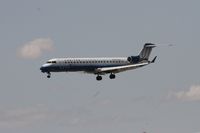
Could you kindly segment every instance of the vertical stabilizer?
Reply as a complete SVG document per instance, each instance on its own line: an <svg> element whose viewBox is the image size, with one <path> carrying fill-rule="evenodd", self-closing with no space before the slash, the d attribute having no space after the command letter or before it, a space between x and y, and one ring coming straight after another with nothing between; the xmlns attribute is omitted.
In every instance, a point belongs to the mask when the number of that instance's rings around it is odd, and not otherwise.
<svg viewBox="0 0 200 133"><path fill-rule="evenodd" d="M143 48L139 55L141 59L146 60L148 60L152 50L152 48L156 47L156 45L151 43L146 43Z"/></svg>

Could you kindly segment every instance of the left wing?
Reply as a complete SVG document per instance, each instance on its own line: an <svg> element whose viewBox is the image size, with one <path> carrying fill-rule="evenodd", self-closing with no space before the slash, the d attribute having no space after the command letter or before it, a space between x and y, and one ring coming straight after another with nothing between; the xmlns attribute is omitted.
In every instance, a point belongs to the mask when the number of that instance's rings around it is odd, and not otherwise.
<svg viewBox="0 0 200 133"><path fill-rule="evenodd" d="M144 66L150 64L147 62L143 63L136 64L121 66L113 67L109 67L97 68L95 71L95 73L99 74L100 72L100 74L111 73L117 73L128 70L132 69L136 69L136 68Z"/></svg>

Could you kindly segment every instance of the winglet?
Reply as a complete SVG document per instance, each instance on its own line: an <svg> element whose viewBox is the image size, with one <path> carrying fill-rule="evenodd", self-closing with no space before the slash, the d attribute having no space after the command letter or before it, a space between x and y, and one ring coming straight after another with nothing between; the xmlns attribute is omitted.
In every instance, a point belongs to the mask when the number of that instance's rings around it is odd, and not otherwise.
<svg viewBox="0 0 200 133"><path fill-rule="evenodd" d="M154 63L157 57L156 55L153 60L152 59L151 63Z"/></svg>

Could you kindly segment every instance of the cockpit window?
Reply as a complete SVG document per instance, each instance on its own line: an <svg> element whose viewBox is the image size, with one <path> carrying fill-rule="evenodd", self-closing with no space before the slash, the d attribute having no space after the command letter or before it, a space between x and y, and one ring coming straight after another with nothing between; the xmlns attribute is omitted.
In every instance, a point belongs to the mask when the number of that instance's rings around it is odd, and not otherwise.
<svg viewBox="0 0 200 133"><path fill-rule="evenodd" d="M47 61L47 63L52 63L56 64L56 61Z"/></svg>

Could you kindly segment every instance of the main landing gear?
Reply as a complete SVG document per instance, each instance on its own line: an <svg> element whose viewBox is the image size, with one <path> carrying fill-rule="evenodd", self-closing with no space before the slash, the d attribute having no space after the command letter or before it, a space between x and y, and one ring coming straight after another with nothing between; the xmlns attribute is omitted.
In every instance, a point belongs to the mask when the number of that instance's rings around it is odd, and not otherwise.
<svg viewBox="0 0 200 133"><path fill-rule="evenodd" d="M109 77L111 79L115 79L116 78L115 74L111 73ZM101 81L102 80L102 76L98 75L96 78L97 81Z"/></svg>
<svg viewBox="0 0 200 133"><path fill-rule="evenodd" d="M102 80L102 76L98 75L96 78L97 82L98 81Z"/></svg>
<svg viewBox="0 0 200 133"><path fill-rule="evenodd" d="M114 76L116 75L111 73L109 77L111 79L115 79L116 76Z"/></svg>

